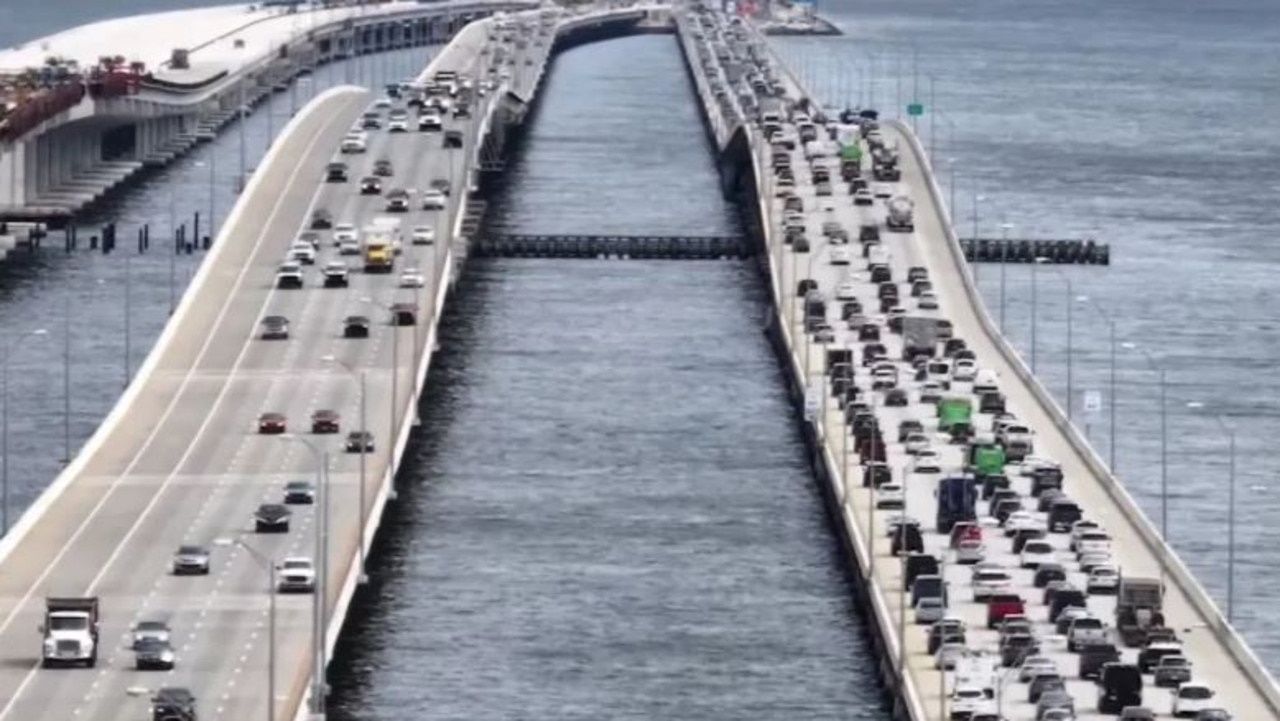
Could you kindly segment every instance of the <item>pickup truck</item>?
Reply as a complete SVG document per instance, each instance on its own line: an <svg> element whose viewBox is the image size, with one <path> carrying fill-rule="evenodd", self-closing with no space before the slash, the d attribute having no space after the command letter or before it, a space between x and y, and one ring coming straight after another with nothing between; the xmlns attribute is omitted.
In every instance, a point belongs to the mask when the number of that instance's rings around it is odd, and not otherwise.
<svg viewBox="0 0 1280 721"><path fill-rule="evenodd" d="M1068 651L1075 652L1082 646L1106 644L1109 640L1106 625L1099 619L1085 616L1075 619L1068 628L1067 639Z"/></svg>

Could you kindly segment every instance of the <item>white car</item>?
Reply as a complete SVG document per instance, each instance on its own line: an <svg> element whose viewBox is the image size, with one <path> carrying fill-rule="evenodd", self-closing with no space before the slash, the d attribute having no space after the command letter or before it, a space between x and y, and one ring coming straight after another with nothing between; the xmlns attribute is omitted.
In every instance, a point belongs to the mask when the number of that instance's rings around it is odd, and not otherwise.
<svg viewBox="0 0 1280 721"><path fill-rule="evenodd" d="M355 240L344 240L340 242L338 249L340 256L356 256L361 254L361 250L359 242Z"/></svg>
<svg viewBox="0 0 1280 721"><path fill-rule="evenodd" d="M408 117L395 116L397 117L391 117L388 121L388 132L407 132L409 129Z"/></svg>
<svg viewBox="0 0 1280 721"><path fill-rule="evenodd" d="M408 268L400 273L399 287L404 288L421 288L425 286L426 279L422 271L416 268Z"/></svg>
<svg viewBox="0 0 1280 721"><path fill-rule="evenodd" d="M980 563L985 560L985 545L982 541L975 539L961 540L956 549L956 562L962 564L971 564Z"/></svg>
<svg viewBox="0 0 1280 721"><path fill-rule="evenodd" d="M305 265L313 265L316 260L316 250L311 244L304 241L297 241L291 247L288 256L288 260L293 260Z"/></svg>
<svg viewBox="0 0 1280 721"><path fill-rule="evenodd" d="M938 402L943 397L943 390L941 384L937 382L930 381L923 384L920 389L919 396L919 402L927 404L932 404Z"/></svg>
<svg viewBox="0 0 1280 721"><path fill-rule="evenodd" d="M996 567L980 567L974 572L971 583L974 601L985 601L993 595L1007 591L1012 587L1012 578L1006 570Z"/></svg>
<svg viewBox="0 0 1280 721"><path fill-rule="evenodd" d="M820 344L827 344L834 343L836 339L834 328L824 322L814 328L813 333L814 342Z"/></svg>
<svg viewBox="0 0 1280 721"><path fill-rule="evenodd" d="M150 641L157 641L165 643L171 643L171 630L164 621L139 621L133 628L133 648L137 648Z"/></svg>
<svg viewBox="0 0 1280 721"><path fill-rule="evenodd" d="M1068 626L1067 639L1067 648L1070 653L1086 645L1108 643L1108 631L1104 622L1100 619L1090 616L1074 618Z"/></svg>
<svg viewBox="0 0 1280 721"><path fill-rule="evenodd" d="M937 451L930 449L923 449L914 456L912 467L912 471L916 473L941 473L941 458Z"/></svg>
<svg viewBox="0 0 1280 721"><path fill-rule="evenodd" d="M435 239L435 232L433 228L429 226L415 226L411 232L411 241L413 245L429 245L434 243Z"/></svg>
<svg viewBox="0 0 1280 721"><path fill-rule="evenodd" d="M1083 533L1076 539L1074 544L1077 554L1081 556L1100 553L1109 554L1111 549L1111 540L1109 536L1105 531L1097 530L1091 530Z"/></svg>
<svg viewBox="0 0 1280 721"><path fill-rule="evenodd" d="M931 448L931 442L929 437L923 433L910 433L906 438L904 444L905 450L908 454L915 455Z"/></svg>
<svg viewBox="0 0 1280 721"><path fill-rule="evenodd" d="M1026 656L1019 668L1019 681L1024 683L1028 682L1037 675L1053 673L1057 673L1058 669L1056 663L1050 658L1046 656L1036 655Z"/></svg>
<svg viewBox="0 0 1280 721"><path fill-rule="evenodd" d="M280 266L276 276L276 286L279 288L302 288L304 281L303 272L301 266L296 262L286 262Z"/></svg>
<svg viewBox="0 0 1280 721"><path fill-rule="evenodd" d="M999 387L999 378L997 373L993 371L984 369L980 369L975 372L973 380L973 391L978 394L990 392L997 392Z"/></svg>
<svg viewBox="0 0 1280 721"><path fill-rule="evenodd" d="M874 197L871 192L865 189L860 189L854 192L853 201L855 205L871 205L874 201Z"/></svg>
<svg viewBox="0 0 1280 721"><path fill-rule="evenodd" d="M1038 471L1061 467L1057 463L1051 460L1034 456L1026 456L1018 466L1018 474L1023 477L1034 477ZM1013 425L1023 425L1014 421L1004 421L1000 423L1001 428L997 429L1002 431L1004 426Z"/></svg>
<svg viewBox="0 0 1280 721"><path fill-rule="evenodd" d="M1091 574L1094 569L1105 566L1112 566L1116 565L1113 558L1110 553L1095 552L1083 554L1078 558L1078 563L1081 571L1087 574Z"/></svg>
<svg viewBox="0 0 1280 721"><path fill-rule="evenodd" d="M313 562L307 557L288 557L281 562L277 569L277 590L283 592L313 592L315 585L315 571Z"/></svg>
<svg viewBox="0 0 1280 721"><path fill-rule="evenodd" d="M423 210L444 210L447 206L447 198L444 193L436 189L429 189L422 192L421 206Z"/></svg>
<svg viewBox="0 0 1280 721"><path fill-rule="evenodd" d="M392 108L393 102L391 98L384 96L377 99L373 105L374 108L381 109Z"/></svg>
<svg viewBox="0 0 1280 721"><path fill-rule="evenodd" d="M1104 564L1093 567L1090 571L1086 584L1086 591L1091 594L1106 594L1115 593L1118 588L1120 577L1119 569L1111 564Z"/></svg>
<svg viewBox="0 0 1280 721"><path fill-rule="evenodd" d="M367 141L363 133L351 133L344 137L340 146L340 151L345 154L350 154L363 153L367 151Z"/></svg>
<svg viewBox="0 0 1280 721"><path fill-rule="evenodd" d="M905 495L902 486L895 484L883 484L876 491L876 509L900 509L904 507Z"/></svg>
<svg viewBox="0 0 1280 721"><path fill-rule="evenodd" d="M939 306L938 300L935 294L931 293L924 293L917 299L917 307L922 310L937 310Z"/></svg>
<svg viewBox="0 0 1280 721"><path fill-rule="evenodd" d="M888 199L894 195L894 188L890 185L882 183L880 184L876 184L873 191L874 197L882 199Z"/></svg>
<svg viewBox="0 0 1280 721"><path fill-rule="evenodd" d="M914 614L916 624L930 624L935 623L944 618L947 610L941 598L921 598L915 607Z"/></svg>
<svg viewBox="0 0 1280 721"><path fill-rule="evenodd" d="M418 120L418 129L423 132L432 131L439 131L443 129L443 119L437 114L429 113L421 116Z"/></svg>
<svg viewBox="0 0 1280 721"><path fill-rule="evenodd" d="M835 294L836 299L840 301L845 301L856 300L858 288L856 283L852 281L844 281L839 284L836 289Z"/></svg>
<svg viewBox="0 0 1280 721"><path fill-rule="evenodd" d="M1070 548L1074 551L1076 542L1084 533L1096 530L1103 530L1100 524L1095 521L1083 519L1072 523L1070 534L1071 534Z"/></svg>
<svg viewBox="0 0 1280 721"><path fill-rule="evenodd" d="M953 642L942 644L938 649L935 655L934 665L936 669L945 670L952 670L956 667L958 660L966 654L967 650L965 644Z"/></svg>
<svg viewBox="0 0 1280 721"><path fill-rule="evenodd" d="M1020 557L1020 564L1022 568L1037 569L1041 564L1054 562L1054 553L1052 545L1046 540L1028 540L1023 547Z"/></svg>
<svg viewBox="0 0 1280 721"><path fill-rule="evenodd" d="M836 246L831 248L830 253L830 263L833 265L849 265L852 261L853 254L850 248L843 246Z"/></svg>
<svg viewBox="0 0 1280 721"><path fill-rule="evenodd" d="M956 361L952 367L952 380L959 382L970 382L974 380L977 372L977 365L973 360L967 359L961 359Z"/></svg>
<svg viewBox="0 0 1280 721"><path fill-rule="evenodd" d="M1021 510L1012 512L1003 525L1005 535L1010 537L1014 535L1020 530L1047 530L1046 525L1030 511Z"/></svg>
<svg viewBox="0 0 1280 721"><path fill-rule="evenodd" d="M872 390L888 390L896 388L898 383L898 377L897 370L891 364L887 367L878 367L872 371Z"/></svg>
<svg viewBox="0 0 1280 721"><path fill-rule="evenodd" d="M1198 683L1186 683L1179 687L1173 700L1173 712L1175 716L1194 716L1202 710L1210 709L1216 707L1214 691L1206 685Z"/></svg>
<svg viewBox="0 0 1280 721"><path fill-rule="evenodd" d="M949 710L952 718L970 718L993 707L992 702L984 689L976 687L961 687L955 689L950 696Z"/></svg>
<svg viewBox="0 0 1280 721"><path fill-rule="evenodd" d="M353 224L343 223L335 226L333 233L333 243L335 247L340 246L343 242L350 241L358 241L359 237L358 232Z"/></svg>

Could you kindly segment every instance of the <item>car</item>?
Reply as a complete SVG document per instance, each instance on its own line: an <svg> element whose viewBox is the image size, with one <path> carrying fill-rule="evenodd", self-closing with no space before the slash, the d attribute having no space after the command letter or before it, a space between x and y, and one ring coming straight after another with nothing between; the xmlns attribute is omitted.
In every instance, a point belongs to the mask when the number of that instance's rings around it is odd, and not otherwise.
<svg viewBox="0 0 1280 721"><path fill-rule="evenodd" d="M1099 529L1085 531L1073 541L1073 548L1080 557L1092 553L1110 553L1111 539L1107 533Z"/></svg>
<svg viewBox="0 0 1280 721"><path fill-rule="evenodd" d="M461 131L449 130L444 133L442 147L446 149L460 149L464 147L464 137Z"/></svg>
<svg viewBox="0 0 1280 721"><path fill-rule="evenodd" d="M944 643L938 649L935 655L934 668L941 670L952 670L956 667L958 660L964 656L968 650L966 645L962 643Z"/></svg>
<svg viewBox="0 0 1280 721"><path fill-rule="evenodd" d="M1173 715L1177 717L1194 717L1202 711L1216 708L1215 693L1209 686L1199 683L1185 683L1178 688L1173 701Z"/></svg>
<svg viewBox="0 0 1280 721"><path fill-rule="evenodd" d="M974 361L967 359L962 359L955 361L952 367L952 380L958 382L972 382L976 376L977 370L977 366Z"/></svg>
<svg viewBox="0 0 1280 721"><path fill-rule="evenodd" d="M343 243L349 241L358 242L359 238L358 232L354 224L346 223L342 223L335 226L333 230L333 244L336 248Z"/></svg>
<svg viewBox="0 0 1280 721"><path fill-rule="evenodd" d="M877 509L902 509L905 501L905 496L903 487L894 483L881 485L877 491L875 504Z"/></svg>
<svg viewBox="0 0 1280 721"><path fill-rule="evenodd" d="M885 395L883 403L885 407L905 407L909 405L909 397L906 391L900 388L896 388L888 391Z"/></svg>
<svg viewBox="0 0 1280 721"><path fill-rule="evenodd" d="M1043 694L1039 699L1036 705L1036 718L1042 721L1051 710L1065 711L1066 718L1075 718L1075 705L1074 698L1068 693L1064 691L1052 691Z"/></svg>
<svg viewBox="0 0 1280 721"><path fill-rule="evenodd" d="M894 188L890 185L882 183L878 183L873 186L873 194L875 198L882 199L888 199L894 195Z"/></svg>
<svg viewBox="0 0 1280 721"><path fill-rule="evenodd" d="M872 205L874 201L874 197L870 191L864 188L856 190L853 194L853 203L857 206L868 206Z"/></svg>
<svg viewBox="0 0 1280 721"><path fill-rule="evenodd" d="M293 289L302 288L304 284L304 278L302 268L298 262L293 261L289 261L280 265L276 275L275 282L276 288L287 289Z"/></svg>
<svg viewBox="0 0 1280 721"><path fill-rule="evenodd" d="M418 130L422 132L440 131L443 130L443 120L441 116L435 113L422 114L418 119Z"/></svg>
<svg viewBox="0 0 1280 721"><path fill-rule="evenodd" d="M926 448L916 453L913 459L912 467L912 471L916 473L941 473L941 458L938 452L930 448Z"/></svg>
<svg viewBox="0 0 1280 721"><path fill-rule="evenodd" d="M402 189L395 189L388 192L385 199L385 210L388 212L408 212L410 208L410 200L408 192Z"/></svg>
<svg viewBox="0 0 1280 721"><path fill-rule="evenodd" d="M960 564L974 564L984 562L986 555L986 550L984 542L979 539L966 539L960 541L956 547L956 562Z"/></svg>
<svg viewBox="0 0 1280 721"><path fill-rule="evenodd" d="M852 261L853 253L848 247L842 246L831 247L830 254L830 263L833 265L849 265Z"/></svg>
<svg viewBox="0 0 1280 721"><path fill-rule="evenodd" d="M835 331L830 325L824 321L819 321L812 328L814 342L820 344L827 344L834 343L836 339Z"/></svg>
<svg viewBox="0 0 1280 721"><path fill-rule="evenodd" d="M1009 573L1002 568L977 566L971 582L974 601L981 602L985 601L995 594L1005 592L1011 588L1012 579Z"/></svg>
<svg viewBox="0 0 1280 721"><path fill-rule="evenodd" d="M903 442L905 452L911 455L916 455L923 451L931 450L931 441L928 435L922 432L913 432L906 436Z"/></svg>
<svg viewBox="0 0 1280 721"><path fill-rule="evenodd" d="M1119 721L1156 721L1157 717L1153 710L1140 706L1129 706L1122 709L1119 716Z"/></svg>
<svg viewBox="0 0 1280 721"><path fill-rule="evenodd" d="M363 177L360 183L360 195L377 195L382 193L382 182L380 178L375 176Z"/></svg>
<svg viewBox="0 0 1280 721"><path fill-rule="evenodd" d="M893 537L898 531L899 527L904 525L919 528L921 524L919 520L912 517L901 514L896 514L888 518L885 523L886 531L886 536Z"/></svg>
<svg viewBox="0 0 1280 721"><path fill-rule="evenodd" d="M284 340L289 338L289 321L283 316L274 315L263 318L260 323L261 329L260 337L264 340Z"/></svg>
<svg viewBox="0 0 1280 721"><path fill-rule="evenodd" d="M1079 618L1089 617L1089 613L1086 608L1079 606L1069 606L1062 609L1054 623L1056 633L1064 636L1068 633L1071 623ZM1064 580L1062 584L1068 584Z"/></svg>
<svg viewBox="0 0 1280 721"><path fill-rule="evenodd" d="M1052 546L1049 542L1042 540L1030 540L1023 547L1020 556L1020 564L1022 568L1036 569L1043 563L1048 563L1054 561L1054 551Z"/></svg>
<svg viewBox="0 0 1280 721"><path fill-rule="evenodd" d="M326 166L325 182L346 182L349 178L349 170L346 163L338 162L333 162Z"/></svg>
<svg viewBox="0 0 1280 721"><path fill-rule="evenodd" d="M176 664L176 659L171 643L167 638L163 640L153 638L140 642L135 640L133 647L135 654L135 669L140 671L147 670L172 670Z"/></svg>
<svg viewBox="0 0 1280 721"><path fill-rule="evenodd" d="M916 624L931 624L940 620L945 616L947 609L942 599L938 598L921 598L915 606L914 613L914 619Z"/></svg>
<svg viewBox="0 0 1280 721"><path fill-rule="evenodd" d="M304 244L310 247L314 250L318 252L321 245L320 234L312 230L301 232L293 245L296 246Z"/></svg>
<svg viewBox="0 0 1280 721"><path fill-rule="evenodd" d="M373 175L380 177L392 177L394 174L394 167L391 160L383 158L376 161L373 170Z"/></svg>
<svg viewBox="0 0 1280 721"><path fill-rule="evenodd" d="M409 122L407 116L393 114L393 115L389 117L387 127L388 132L407 132L409 129Z"/></svg>
<svg viewBox="0 0 1280 721"><path fill-rule="evenodd" d="M174 575L207 575L210 570L210 555L208 549L201 545L180 545L173 558L172 565L172 571Z"/></svg>
<svg viewBox="0 0 1280 721"><path fill-rule="evenodd" d="M272 435L285 433L287 429L287 422L284 414L277 412L264 412L259 416L258 423L258 433L263 434Z"/></svg>
<svg viewBox="0 0 1280 721"><path fill-rule="evenodd" d="M1093 567L1088 571L1089 575L1086 584L1088 594L1103 595L1117 593L1120 577L1119 569L1111 564L1101 564Z"/></svg>
<svg viewBox="0 0 1280 721"><path fill-rule="evenodd" d="M435 189L429 189L423 191L421 198L421 210L444 210L447 206L447 198L445 194Z"/></svg>
<svg viewBox="0 0 1280 721"><path fill-rule="evenodd" d="M992 704L985 690L976 686L965 686L956 687L951 693L949 699L949 711L952 718L971 718L977 712L986 708Z"/></svg>
<svg viewBox="0 0 1280 721"><path fill-rule="evenodd" d="M1067 634L1067 648L1069 652L1074 652L1083 646L1097 644L1106 643L1108 639L1108 632L1106 626L1101 619L1089 616L1077 617L1069 623Z"/></svg>
<svg viewBox="0 0 1280 721"><path fill-rule="evenodd" d="M275 503L265 503L258 506L254 514L255 532L260 533L287 533L289 529L291 512L286 505Z"/></svg>
<svg viewBox="0 0 1280 721"><path fill-rule="evenodd" d="M148 641L154 641L167 642L171 640L172 633L167 623L159 620L142 620L135 624L132 630L132 646L135 650Z"/></svg>
<svg viewBox="0 0 1280 721"><path fill-rule="evenodd" d="M1003 525L1005 536L1011 537L1021 530L1028 529L1037 529L1044 530L1045 523L1029 511L1021 510L1012 512Z"/></svg>
<svg viewBox="0 0 1280 721"><path fill-rule="evenodd" d="M399 287L404 288L421 288L425 286L426 280L424 273L419 268L411 267L403 270L400 275L399 282Z"/></svg>
<svg viewBox="0 0 1280 721"><path fill-rule="evenodd" d="M851 301L857 299L858 291L858 285L852 281L845 281L838 284L835 291L835 298L839 301Z"/></svg>
<svg viewBox="0 0 1280 721"><path fill-rule="evenodd" d="M922 310L937 310L939 307L939 303L937 297L932 293L925 293L920 296L917 301L917 307Z"/></svg>
<svg viewBox="0 0 1280 721"><path fill-rule="evenodd" d="M352 431L347 436L345 447L346 451L350 453L370 453L375 450L373 434L368 431Z"/></svg>
<svg viewBox="0 0 1280 721"><path fill-rule="evenodd" d="M1058 673L1058 669L1056 664L1050 657L1042 655L1030 655L1025 658L1019 668L1018 677L1019 682L1027 683L1034 677L1043 673Z"/></svg>
<svg viewBox="0 0 1280 721"><path fill-rule="evenodd" d="M1066 690L1065 681L1061 675L1055 670L1035 675L1029 682L1027 700L1031 703L1037 703L1041 697L1047 693Z"/></svg>
<svg viewBox="0 0 1280 721"><path fill-rule="evenodd" d="M277 590L282 593L312 593L315 588L315 568L311 559L304 557L287 557L279 565L276 572L277 580Z"/></svg>
<svg viewBox="0 0 1280 721"><path fill-rule="evenodd" d="M1218 708L1213 708L1209 709L1203 709L1199 711L1195 717L1195 721L1232 721L1232 717L1229 712L1224 709Z"/></svg>
<svg viewBox="0 0 1280 721"><path fill-rule="evenodd" d="M358 130L377 130L382 128L382 121L380 115L375 112L366 112L361 118L357 126Z"/></svg>
<svg viewBox="0 0 1280 721"><path fill-rule="evenodd" d="M1154 679L1154 684L1158 687L1177 687L1192 680L1192 664L1186 657L1180 654L1172 654L1161 657L1152 671Z"/></svg>
<svg viewBox="0 0 1280 721"><path fill-rule="evenodd" d="M1081 571L1087 574L1091 574L1094 569L1105 566L1114 566L1114 560L1109 553L1090 553L1079 556L1078 563Z"/></svg>
<svg viewBox="0 0 1280 721"><path fill-rule="evenodd" d="M291 246L286 259L291 262L296 262L303 265L314 265L316 258L316 249L309 242L303 241L295 241Z"/></svg>
<svg viewBox="0 0 1280 721"><path fill-rule="evenodd" d="M349 316L344 319L343 334L343 338L369 338L370 320L364 316Z"/></svg>
<svg viewBox="0 0 1280 721"><path fill-rule="evenodd" d="M332 215L328 210L322 209L317 209L312 212L311 219L309 223L309 227L314 230L326 230L333 228L333 220Z"/></svg>
<svg viewBox="0 0 1280 721"><path fill-rule="evenodd" d="M323 278L323 286L326 288L345 288L349 286L349 267L345 262L339 261L332 261L327 263L322 272Z"/></svg>
<svg viewBox="0 0 1280 721"><path fill-rule="evenodd" d="M327 434L338 433L340 430L340 417L339 413L333 410L321 409L313 412L311 418L311 432L314 434Z"/></svg>
<svg viewBox="0 0 1280 721"><path fill-rule="evenodd" d="M316 498L314 485L311 481L305 480L294 480L286 482L284 489L283 503L290 505L306 505L313 504Z"/></svg>
<svg viewBox="0 0 1280 721"><path fill-rule="evenodd" d="M340 146L340 152L344 154L359 154L367 151L367 136L361 132L353 132L345 136L342 140Z"/></svg>
<svg viewBox="0 0 1280 721"><path fill-rule="evenodd" d="M339 243L338 250L340 256L357 256L361 254L361 248L359 242L355 240L344 240Z"/></svg>
<svg viewBox="0 0 1280 721"><path fill-rule="evenodd" d="M416 325L418 308L417 304L410 302L400 302L393 304L390 308L390 320L392 325L398 327Z"/></svg>
<svg viewBox="0 0 1280 721"><path fill-rule="evenodd" d="M411 243L414 245L429 245L434 243L435 239L435 233L434 228L427 226L415 226L411 232Z"/></svg>
<svg viewBox="0 0 1280 721"><path fill-rule="evenodd" d="M935 381L927 381L921 387L919 393L919 402L926 404L935 404L942 399L944 389L940 383Z"/></svg>

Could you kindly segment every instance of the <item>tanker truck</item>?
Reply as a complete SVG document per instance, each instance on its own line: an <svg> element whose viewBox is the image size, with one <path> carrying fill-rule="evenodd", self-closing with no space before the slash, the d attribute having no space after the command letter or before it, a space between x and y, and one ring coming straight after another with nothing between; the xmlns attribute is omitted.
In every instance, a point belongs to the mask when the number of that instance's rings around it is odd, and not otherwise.
<svg viewBox="0 0 1280 721"><path fill-rule="evenodd" d="M914 231L913 216L913 203L908 197L900 195L894 197L887 201L887 209L886 228L891 231L910 232Z"/></svg>

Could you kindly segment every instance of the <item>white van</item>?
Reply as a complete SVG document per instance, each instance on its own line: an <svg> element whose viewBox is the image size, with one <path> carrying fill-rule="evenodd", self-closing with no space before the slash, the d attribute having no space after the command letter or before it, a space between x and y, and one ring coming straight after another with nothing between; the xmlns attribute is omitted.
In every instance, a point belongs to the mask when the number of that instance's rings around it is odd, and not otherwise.
<svg viewBox="0 0 1280 721"><path fill-rule="evenodd" d="M979 369L974 377L973 384L973 391L978 394L998 391L998 375L995 371L987 369Z"/></svg>

